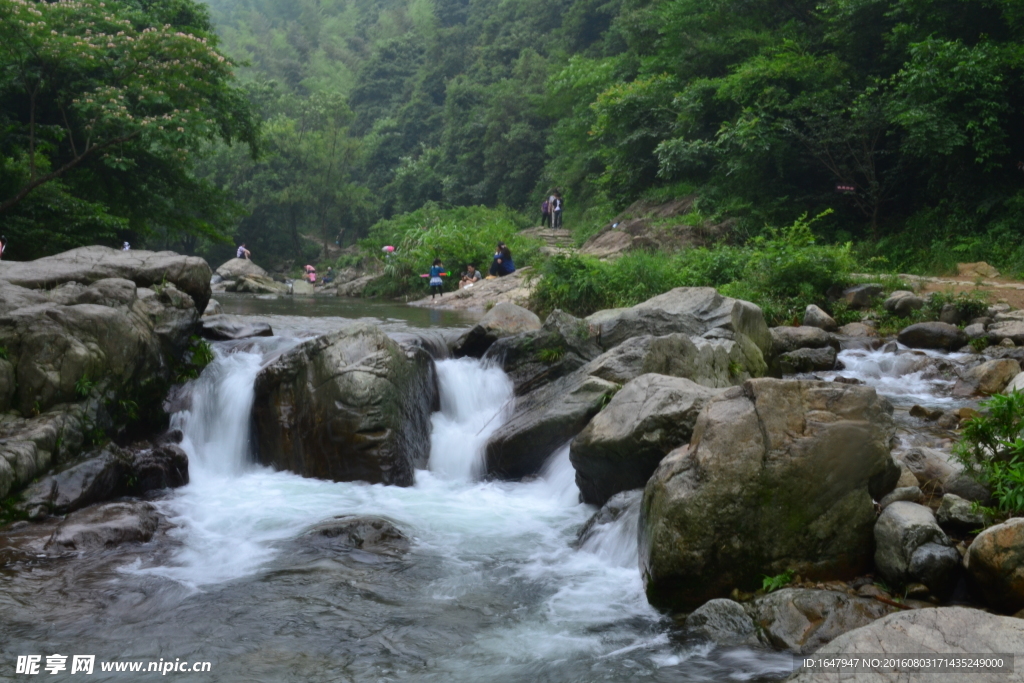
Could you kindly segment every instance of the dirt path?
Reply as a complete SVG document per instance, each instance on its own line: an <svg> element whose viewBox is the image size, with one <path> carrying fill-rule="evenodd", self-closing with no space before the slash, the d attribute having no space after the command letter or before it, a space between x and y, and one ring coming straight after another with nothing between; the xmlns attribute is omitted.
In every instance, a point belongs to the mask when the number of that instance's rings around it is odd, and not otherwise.
<svg viewBox="0 0 1024 683"><path fill-rule="evenodd" d="M1024 309L1024 282L1017 280L999 277L995 278L981 278L965 276L948 276L936 277L909 275L901 274L900 277L920 287L921 293L941 292L962 293L982 293L986 295L989 303L1006 303L1016 309Z"/></svg>

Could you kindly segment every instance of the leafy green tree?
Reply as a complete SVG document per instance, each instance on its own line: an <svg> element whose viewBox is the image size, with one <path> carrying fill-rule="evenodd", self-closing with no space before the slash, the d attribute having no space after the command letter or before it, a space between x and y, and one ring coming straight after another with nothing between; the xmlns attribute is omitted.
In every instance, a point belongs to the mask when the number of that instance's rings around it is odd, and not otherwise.
<svg viewBox="0 0 1024 683"><path fill-rule="evenodd" d="M80 209L91 201L91 211L109 229L117 225L116 217L129 222L141 218L130 211L137 192L159 194L179 205L185 198L180 189L208 190L206 201L224 200L216 192L190 176L190 168L197 149L213 139L257 145L258 128L244 94L232 83L232 63L216 51L215 37L186 33L169 24L156 25L144 7L94 0L70 0L54 3L25 0L0 0L0 110L5 132L1 147L0 215L9 221L21 211L38 214L38 205L23 207L23 202L50 183L49 193L68 195L63 204ZM168 225L183 231L211 232L211 225L201 217L179 209ZM186 2L177 2L174 14L193 24L204 14ZM121 197L104 184L104 173L124 178L127 188ZM151 215L134 226L144 230L160 222Z"/></svg>

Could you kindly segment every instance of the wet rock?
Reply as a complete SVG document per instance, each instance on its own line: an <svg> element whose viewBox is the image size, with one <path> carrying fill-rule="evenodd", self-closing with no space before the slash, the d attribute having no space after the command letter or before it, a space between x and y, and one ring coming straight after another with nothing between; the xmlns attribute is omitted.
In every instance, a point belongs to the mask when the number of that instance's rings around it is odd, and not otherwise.
<svg viewBox="0 0 1024 683"><path fill-rule="evenodd" d="M604 352L597 342L597 328L560 310L550 313L540 330L497 339L484 354L484 359L499 364L514 383L516 395L524 395L572 373ZM638 351L637 356L643 355Z"/></svg>
<svg viewBox="0 0 1024 683"><path fill-rule="evenodd" d="M891 504L898 501L919 502L922 497L922 493L919 487L915 485L907 487L896 488L879 501L879 507L883 510Z"/></svg>
<svg viewBox="0 0 1024 683"><path fill-rule="evenodd" d="M497 339L522 333L540 330L542 326L539 318L529 310L508 302L502 302L497 304L472 328L456 344L454 351L456 357L470 356L479 359Z"/></svg>
<svg viewBox="0 0 1024 683"><path fill-rule="evenodd" d="M816 305L810 304L805 310L802 325L819 328L827 332L835 332L838 328L836 321L823 310Z"/></svg>
<svg viewBox="0 0 1024 683"><path fill-rule="evenodd" d="M29 511L32 518L40 518L53 513L62 514L83 508L91 504L111 499L119 494L130 470L130 455L114 445L103 450L98 455L55 475L45 477L27 488L22 494L21 509Z"/></svg>
<svg viewBox="0 0 1024 683"><path fill-rule="evenodd" d="M576 436L614 395L620 385L578 372L559 379L516 400L512 415L489 439L486 448L486 469L489 474L504 479L517 479L537 473L551 454Z"/></svg>
<svg viewBox="0 0 1024 683"><path fill-rule="evenodd" d="M858 285L848 288L843 291L843 298L849 307L855 310L861 310L869 308L873 305L874 301L883 294L884 290L881 285L872 283Z"/></svg>
<svg viewBox="0 0 1024 683"><path fill-rule="evenodd" d="M874 327L862 323L854 322L841 326L837 333L845 337L860 338L871 338L878 337L878 332Z"/></svg>
<svg viewBox="0 0 1024 683"><path fill-rule="evenodd" d="M895 611L895 608L873 599L853 596L838 591L791 588L786 588L756 599L749 605L749 610L765 641L773 647L804 654L816 651L823 645L845 633L868 624Z"/></svg>
<svg viewBox="0 0 1024 683"><path fill-rule="evenodd" d="M677 288L630 308L601 311L587 318L588 323L597 327L601 347L607 350L633 337L645 335L660 336L676 333L713 339L728 339L740 344L745 354L754 358L758 353L765 359L771 352L771 338L761 310L755 304L722 296L711 287Z"/></svg>
<svg viewBox="0 0 1024 683"><path fill-rule="evenodd" d="M721 391L699 385L688 379L654 374L645 374L625 384L602 411L598 413L572 442L570 457L576 472L576 481L584 502L601 506L613 495L621 491L643 487L662 459L673 449L688 442L700 410Z"/></svg>
<svg viewBox="0 0 1024 683"><path fill-rule="evenodd" d="M580 531L577 537L577 544L582 545L589 539L597 528L610 524L618 520L632 509L638 509L642 501L643 489L641 488L617 493L608 499L600 509L590 517Z"/></svg>
<svg viewBox="0 0 1024 683"><path fill-rule="evenodd" d="M756 646L760 644L756 628L753 620L741 604L729 599L720 598L709 601L688 615L684 623L684 628L688 635L713 642L720 646Z"/></svg>
<svg viewBox="0 0 1024 683"><path fill-rule="evenodd" d="M782 326L769 329L772 342L771 352L773 356L802 349L816 349L830 347L837 350L839 346L833 335L820 328L805 326Z"/></svg>
<svg viewBox="0 0 1024 683"><path fill-rule="evenodd" d="M817 651L817 656L901 656L910 653L941 653L953 655L1018 652L1024 637L1024 620L993 615L980 610L961 607L942 607L897 612L840 636ZM799 671L788 679L788 683L818 683L842 680L842 674L826 674L807 671ZM898 678L894 673L885 672L859 673L854 676L857 683L890 683ZM970 673L970 683L1005 683L1008 673Z"/></svg>
<svg viewBox="0 0 1024 683"><path fill-rule="evenodd" d="M870 563L875 515L870 488L877 482L880 497L889 491L900 474L889 454L888 442L894 431L890 405L870 388L812 381L757 379L727 391L707 405L699 416L690 445L673 451L662 461L645 488L640 528L640 561L648 598L656 606L690 610L713 598L727 596L734 587L749 591L760 587L762 577L790 569L809 578L842 578L860 574Z"/></svg>
<svg viewBox="0 0 1024 683"><path fill-rule="evenodd" d="M837 376L832 380L835 382L850 385L863 385L866 383L864 381L853 377Z"/></svg>
<svg viewBox="0 0 1024 683"><path fill-rule="evenodd" d="M998 359L986 361L965 371L962 377L953 388L952 395L956 397L966 397L976 393L987 396L1003 392L1004 389L1014 377L1021 373L1021 367L1017 360L1010 359Z"/></svg>
<svg viewBox="0 0 1024 683"><path fill-rule="evenodd" d="M900 317L908 317L915 311L923 308L925 300L912 292L904 290L898 290L891 293L889 297L883 302L884 309Z"/></svg>
<svg viewBox="0 0 1024 683"><path fill-rule="evenodd" d="M414 468L425 466L429 455L431 411L439 404L433 361L422 349L403 349L373 324L355 323L339 331L304 342L281 356L257 374L253 412L258 440L258 458L261 463L307 476L338 481L361 481L409 486L414 482Z"/></svg>
<svg viewBox="0 0 1024 683"><path fill-rule="evenodd" d="M139 543L149 541L159 526L160 517L153 506L147 503L132 502L98 505L72 513L59 525L46 545L47 552L73 551L86 552L110 548L129 543Z"/></svg>
<svg viewBox="0 0 1024 683"><path fill-rule="evenodd" d="M941 493L944 489L944 484L959 468L949 462L950 454L935 449L920 447L909 450L897 456L897 461L902 463L914 473L922 490L937 493Z"/></svg>
<svg viewBox="0 0 1024 683"><path fill-rule="evenodd" d="M874 535L876 544L875 565L887 582L900 586L915 582L926 584L932 593L941 598L949 597L957 581L960 558L952 543L936 522L931 510L915 503L901 501L893 503L884 509L875 526Z"/></svg>
<svg viewBox="0 0 1024 683"><path fill-rule="evenodd" d="M950 350L959 348L967 343L967 338L963 331L953 325L940 322L925 322L911 325L901 330L897 338L900 343L912 348L937 349Z"/></svg>
<svg viewBox="0 0 1024 683"><path fill-rule="evenodd" d="M987 331L985 325L981 324L972 324L964 327L964 332L968 339L972 341L987 336Z"/></svg>
<svg viewBox="0 0 1024 683"><path fill-rule="evenodd" d="M244 275L228 285L226 290L239 293L260 294L277 294L281 295L289 293L289 287L283 283L278 282L267 276L251 275Z"/></svg>
<svg viewBox="0 0 1024 683"><path fill-rule="evenodd" d="M990 607L1003 613L1012 614L1024 608L1024 518L1013 518L1003 523L990 527L977 536L968 549L964 563L973 584L981 593Z"/></svg>
<svg viewBox="0 0 1024 683"><path fill-rule="evenodd" d="M943 413L936 421L936 426L941 429L954 430L959 427L960 420L958 416L952 413Z"/></svg>
<svg viewBox="0 0 1024 683"><path fill-rule="evenodd" d="M944 413L941 409L930 409L920 405L914 405L909 411L909 416L936 422Z"/></svg>
<svg viewBox="0 0 1024 683"><path fill-rule="evenodd" d="M1024 320L1009 320L999 321L998 316L995 323L990 326L987 331L990 339L994 344L1005 344L1009 343L1015 346L1024 344Z"/></svg>
<svg viewBox="0 0 1024 683"><path fill-rule="evenodd" d="M900 468L900 475L896 485L896 489L912 487L918 487L919 482L913 472L903 463L899 461L898 465Z"/></svg>
<svg viewBox="0 0 1024 683"><path fill-rule="evenodd" d="M1024 372L1022 372L1013 377L1004 389L1004 393L1010 393L1014 391L1024 391Z"/></svg>
<svg viewBox="0 0 1024 683"><path fill-rule="evenodd" d="M250 276L256 276L266 278L271 278L270 274L251 260L242 258L233 258L224 263L216 269L215 274L221 278L221 281L235 281L243 277Z"/></svg>
<svg viewBox="0 0 1024 683"><path fill-rule="evenodd" d="M936 514L937 521L942 528L958 534L965 534L973 532L985 526L985 515L979 511L974 511L974 506L971 502L951 493L947 493L942 498Z"/></svg>
<svg viewBox="0 0 1024 683"><path fill-rule="evenodd" d="M214 316L222 314L222 306L219 301L214 299L210 299L203 313L203 317L210 316Z"/></svg>
<svg viewBox="0 0 1024 683"><path fill-rule="evenodd" d="M781 354L774 360L782 374L809 373L819 371L829 371L835 368L837 355L835 349L829 347L812 349L805 348Z"/></svg>
<svg viewBox="0 0 1024 683"><path fill-rule="evenodd" d="M201 325L201 334L204 338L212 340L232 340L256 337L266 337L273 336L273 330L268 323L260 321L251 321L242 316L220 315L204 316Z"/></svg>
<svg viewBox="0 0 1024 683"><path fill-rule="evenodd" d="M188 455L175 443L164 443L154 447L144 449L133 454L130 472L126 485L126 492L132 495L140 495L149 491L185 486L189 483Z"/></svg>
<svg viewBox="0 0 1024 683"><path fill-rule="evenodd" d="M346 515L336 517L317 524L302 534L294 545L304 550L343 552L358 550L381 554L402 554L410 548L411 542L408 536L389 520L379 517Z"/></svg>

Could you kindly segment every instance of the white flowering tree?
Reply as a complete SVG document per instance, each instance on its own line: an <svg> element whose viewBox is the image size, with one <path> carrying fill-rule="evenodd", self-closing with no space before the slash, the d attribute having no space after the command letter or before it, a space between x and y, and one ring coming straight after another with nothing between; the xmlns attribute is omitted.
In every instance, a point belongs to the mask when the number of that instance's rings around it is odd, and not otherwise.
<svg viewBox="0 0 1024 683"><path fill-rule="evenodd" d="M190 156L208 140L243 141L254 147L258 131L243 91L234 85L233 64L216 50L213 37L193 34L168 24L153 25L153 15L114 1L78 0L39 2L32 0L0 0L0 219L39 188L62 179L84 165L143 175L155 160L162 166L187 166Z"/></svg>

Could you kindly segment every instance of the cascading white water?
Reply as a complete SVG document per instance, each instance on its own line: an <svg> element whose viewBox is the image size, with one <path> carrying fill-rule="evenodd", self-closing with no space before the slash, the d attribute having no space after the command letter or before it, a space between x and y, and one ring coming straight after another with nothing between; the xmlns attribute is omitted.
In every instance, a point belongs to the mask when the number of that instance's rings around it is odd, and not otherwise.
<svg viewBox="0 0 1024 683"><path fill-rule="evenodd" d="M576 534L595 508L580 503L567 445L552 456L539 477L523 483L481 481L481 452L487 438L507 417L512 385L502 371L470 360L438 361L442 409L434 418L430 469L416 472L416 484L411 488L321 481L251 465L248 442L253 380L265 359L285 342L269 339L234 353L224 346L193 388L191 408L174 417L192 463L193 482L158 505L177 527L169 533L181 543L169 561L126 569L127 574L164 578L214 594L220 584L273 608L249 617L250 608L235 604L207 628L235 630L252 621L247 639L272 627L291 633L295 603L292 581L271 578L297 560L280 549L318 522L336 515L374 515L391 519L415 541L402 561L414 578L391 600L375 601L373 588L359 589L344 599L351 609L338 617L342 625L358 619L363 632L412 628L427 635L441 624L468 622L456 631L460 644L454 649L443 642L423 655L431 658L428 675L404 677L409 680L477 681L484 666L491 681L520 680L544 672L548 681L576 680L584 672L620 677L700 659L708 671L765 672L779 664L722 665L668 637L666 620L647 604L636 560L636 515L630 512L596 530L581 550L574 549ZM314 607L351 583L373 587L376 581L392 581L390 573L348 575L340 585L330 572L322 589L317 581L299 585L299 598L329 624L331 612ZM391 647L379 655L367 654L366 666L378 680L377 667L402 657ZM326 561L313 566L322 573L338 565Z"/></svg>
<svg viewBox="0 0 1024 683"><path fill-rule="evenodd" d="M488 438L503 422L514 401L512 382L500 368L485 366L472 358L440 362L436 364L440 396L441 410L432 416L430 470L443 480L474 481L482 476L484 448Z"/></svg>
<svg viewBox="0 0 1024 683"><path fill-rule="evenodd" d="M935 351L910 350L900 346L901 354L886 350L871 350L851 349L840 352L837 359L845 366L843 371L822 374L826 376L841 375L858 379L875 388L879 393L892 399L929 404L951 403L948 393L956 381L938 371L936 364L940 362L956 362L965 356L958 354L947 354Z"/></svg>

